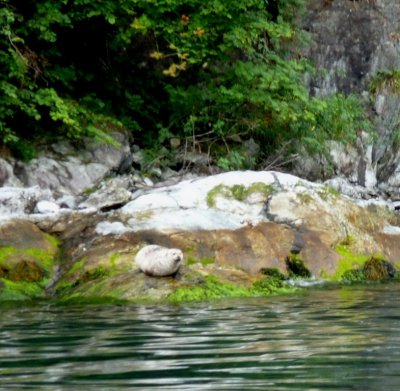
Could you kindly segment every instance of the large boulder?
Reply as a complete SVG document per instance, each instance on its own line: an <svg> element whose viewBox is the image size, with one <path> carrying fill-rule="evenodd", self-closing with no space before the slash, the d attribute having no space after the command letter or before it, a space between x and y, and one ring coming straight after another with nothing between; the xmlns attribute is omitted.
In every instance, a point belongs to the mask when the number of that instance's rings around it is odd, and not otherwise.
<svg viewBox="0 0 400 391"><path fill-rule="evenodd" d="M316 279L340 279L346 271L362 266L374 253L395 264L400 261L397 242L400 238L400 220L390 204L366 202L360 205L353 200L324 185L312 183L285 173L242 171L189 179L173 185L135 191L126 205L97 210L82 210L44 215L32 214L27 217L37 225L32 231L42 235L39 229L58 234L63 245L61 262L53 274L41 266L37 268L26 255L17 268L12 257L8 257L6 278L15 280L15 271L27 284L39 279L43 282L47 277L46 293L64 300L118 299L134 301L170 300L185 297L211 297L222 295L259 295L283 288L283 282L265 283L265 275L293 277L300 276L311 276ZM158 248L178 249L184 260L179 269L179 275L158 278L134 257L141 249ZM11 229L6 229L0 236L10 238ZM16 234L11 237L22 237L25 243L30 243L26 235ZM219 286L218 281L226 285Z"/></svg>
<svg viewBox="0 0 400 391"><path fill-rule="evenodd" d="M297 256L315 278L338 278L343 271L343 261L350 268L352 263L350 254L368 254L381 253L394 262L393 246L386 247L387 242L400 234L387 231L394 212L385 206L363 207L329 187L312 183L291 175L274 172L232 172L184 181L174 185L140 192L133 196L133 200L120 209L93 223L90 231L97 235L97 240L83 239L83 243L122 243L132 249L125 251L133 253L144 244L158 245L182 250L187 266L197 267L211 264L218 268L238 269L255 278L263 270L274 268L287 275L291 274L289 257Z"/></svg>

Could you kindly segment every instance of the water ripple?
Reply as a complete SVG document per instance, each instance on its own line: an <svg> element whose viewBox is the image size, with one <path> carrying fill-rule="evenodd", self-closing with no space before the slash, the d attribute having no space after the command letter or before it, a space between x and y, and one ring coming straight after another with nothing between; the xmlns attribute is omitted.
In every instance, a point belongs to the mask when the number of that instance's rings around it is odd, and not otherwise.
<svg viewBox="0 0 400 391"><path fill-rule="evenodd" d="M400 390L400 306L397 298L400 292L400 286L396 284L371 286L366 288L317 289L300 295L258 299L236 300L186 306L141 306L71 307L39 306L31 308L4 308L0 316L0 389L65 390L108 390L123 389L158 390L368 390Z"/></svg>

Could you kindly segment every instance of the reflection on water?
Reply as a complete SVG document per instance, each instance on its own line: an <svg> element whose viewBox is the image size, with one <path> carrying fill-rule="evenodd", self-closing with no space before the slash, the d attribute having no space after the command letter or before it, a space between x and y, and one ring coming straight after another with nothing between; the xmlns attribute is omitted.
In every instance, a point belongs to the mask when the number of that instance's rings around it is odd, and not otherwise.
<svg viewBox="0 0 400 391"><path fill-rule="evenodd" d="M0 318L0 389L70 390L110 390L118 388L148 390L393 390L400 390L400 284L309 291L303 294L270 298L222 301L214 303L185 306L97 306L75 307L38 306L31 308L2 308Z"/></svg>

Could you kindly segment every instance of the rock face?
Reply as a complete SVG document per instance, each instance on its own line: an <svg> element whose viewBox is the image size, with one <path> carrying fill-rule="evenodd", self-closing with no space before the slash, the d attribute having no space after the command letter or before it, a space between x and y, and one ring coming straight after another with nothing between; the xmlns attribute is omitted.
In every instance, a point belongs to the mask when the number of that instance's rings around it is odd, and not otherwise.
<svg viewBox="0 0 400 391"><path fill-rule="evenodd" d="M183 260L183 255L181 250L177 249L171 249L156 245L149 245L142 248L136 255L135 259L136 263L142 272L143 272L147 275L161 277L169 276L175 274L178 270Z"/></svg>
<svg viewBox="0 0 400 391"><path fill-rule="evenodd" d="M345 177L352 183L383 192L393 199L399 199L400 171L400 151L397 137L400 118L400 90L394 87L392 76L398 74L400 67L400 3L395 0L378 0L362 1L332 0L326 1L308 0L303 26L311 35L313 42L306 54L321 72L310 80L310 88L312 95L325 96L335 93L351 93L360 95L370 106L378 137L374 141L362 135L354 145L345 147L333 144L331 148L331 160L333 164L333 171L328 169L326 159L317 160L305 158L294 171L311 179L321 179L329 170L331 174Z"/></svg>
<svg viewBox="0 0 400 391"><path fill-rule="evenodd" d="M313 81L311 86L315 94L327 94L335 92L343 92L348 93L359 92L365 89L369 79L381 70L400 69L399 25L400 21L400 4L395 0L348 1L344 0L321 1L317 0L309 0L304 21L305 28L311 33L314 43L310 49L309 55L314 61L318 69L325 69L329 72L322 74Z"/></svg>
<svg viewBox="0 0 400 391"><path fill-rule="evenodd" d="M130 154L130 150L127 138L124 134L116 132L112 134L115 141L115 145L102 144L88 139L83 147L78 148L66 141L60 142L51 146L50 150L42 151L37 158L33 159L27 163L20 162L10 158L6 160L0 160L0 186L27 187L37 186L43 189L49 189L57 196L68 194L77 195L85 190L93 188L101 180L112 171L117 171L122 162Z"/></svg>

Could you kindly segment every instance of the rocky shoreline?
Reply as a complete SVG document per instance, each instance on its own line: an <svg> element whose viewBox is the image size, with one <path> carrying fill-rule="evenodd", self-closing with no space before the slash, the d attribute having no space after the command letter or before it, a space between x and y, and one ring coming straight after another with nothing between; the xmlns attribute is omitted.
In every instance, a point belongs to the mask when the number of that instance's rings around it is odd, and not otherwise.
<svg viewBox="0 0 400 391"><path fill-rule="evenodd" d="M344 179L333 179L324 184L311 182L289 174L272 171L237 171L205 176L188 175L184 178L172 175L156 184L133 171L117 176L118 168L126 157L125 148L108 147L103 159L108 165L92 159L84 164L75 160L75 176L65 175L61 181L60 168L69 158L60 159L55 183L49 172L35 173L36 182L19 183L10 173L0 190L0 301L15 300L50 299L62 302L110 301L147 302L175 302L241 296L260 296L296 290L293 281L308 279L310 284L321 281L355 281L376 280L397 277L397 269L400 265L400 218L394 202L378 198L354 199L342 193ZM154 244L183 250L184 262L176 276L159 278L143 275L135 263L135 255L144 245ZM76 187L72 185L79 175L78 170L86 170L92 164L103 165L102 174L90 183L91 188L83 188L81 180Z"/></svg>

